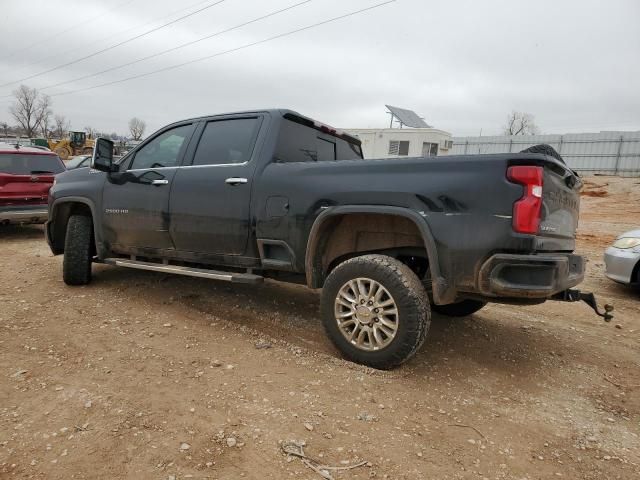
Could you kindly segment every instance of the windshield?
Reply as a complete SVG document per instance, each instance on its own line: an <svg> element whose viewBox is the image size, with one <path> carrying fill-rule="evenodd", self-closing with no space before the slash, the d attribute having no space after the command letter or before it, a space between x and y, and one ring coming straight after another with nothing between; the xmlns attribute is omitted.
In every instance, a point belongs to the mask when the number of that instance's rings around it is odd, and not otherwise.
<svg viewBox="0 0 640 480"><path fill-rule="evenodd" d="M65 167L57 156L52 155L7 154L0 154L0 173L6 173L16 175L44 174L48 173L55 174L65 171Z"/></svg>
<svg viewBox="0 0 640 480"><path fill-rule="evenodd" d="M85 133L81 132L70 132L70 141L73 143L83 143L85 139Z"/></svg>

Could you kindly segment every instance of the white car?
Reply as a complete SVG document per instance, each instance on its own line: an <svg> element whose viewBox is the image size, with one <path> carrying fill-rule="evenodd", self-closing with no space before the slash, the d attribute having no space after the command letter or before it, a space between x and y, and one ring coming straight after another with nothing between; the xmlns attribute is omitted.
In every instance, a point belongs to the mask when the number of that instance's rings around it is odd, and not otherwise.
<svg viewBox="0 0 640 480"><path fill-rule="evenodd" d="M609 278L619 283L640 285L640 229L630 231L626 232L619 236L612 245L606 251L604 256L605 266L605 275Z"/></svg>

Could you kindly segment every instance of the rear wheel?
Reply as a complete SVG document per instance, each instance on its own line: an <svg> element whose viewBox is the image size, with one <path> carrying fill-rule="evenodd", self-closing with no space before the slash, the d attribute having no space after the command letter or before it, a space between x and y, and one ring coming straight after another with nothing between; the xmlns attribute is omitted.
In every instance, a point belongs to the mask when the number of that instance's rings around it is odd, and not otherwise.
<svg viewBox="0 0 640 480"><path fill-rule="evenodd" d="M488 303L483 301L467 299L456 303L444 305L433 305L432 308L436 313L447 316L456 317L462 317L470 315L482 309Z"/></svg>
<svg viewBox="0 0 640 480"><path fill-rule="evenodd" d="M364 255L346 261L337 266L328 277L323 288L321 303L322 322L329 337L335 345L349 360L379 369L390 369L410 359L424 342L430 321L430 314L428 296L420 280L410 268L397 260L383 255Z"/></svg>
<svg viewBox="0 0 640 480"><path fill-rule="evenodd" d="M90 217L82 215L72 215L69 219L67 226L63 264L63 280L68 285L84 285L89 283L91 279L91 273L92 221Z"/></svg>

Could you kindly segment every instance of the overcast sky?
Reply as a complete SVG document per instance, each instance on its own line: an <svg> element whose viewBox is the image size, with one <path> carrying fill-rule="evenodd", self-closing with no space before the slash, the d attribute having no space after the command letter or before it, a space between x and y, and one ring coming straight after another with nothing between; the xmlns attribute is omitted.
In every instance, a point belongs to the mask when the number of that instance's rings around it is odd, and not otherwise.
<svg viewBox="0 0 640 480"><path fill-rule="evenodd" d="M471 0L402 0L322 26L172 70L124 82L65 95L60 94L130 77L244 45L373 5L384 0L314 0L283 13L199 43L111 72L52 88L46 87L114 67L234 26L294 4L302 0L226 0L184 20L96 56L21 82L51 94L54 112L66 115L76 130L89 125L102 131L126 133L128 120L135 115L147 121L149 133L165 124L192 116L257 108L286 107L338 127L366 128L388 126L384 103L415 110L430 124L456 135L499 134L510 110L531 112L543 133L554 133L640 129L640 0L489 1ZM17 81L70 62L123 41L216 2L192 0L55 0L0 0L0 84ZM15 123L8 112L10 98L0 98L0 121ZM10 94L20 82L0 87L0 97Z"/></svg>

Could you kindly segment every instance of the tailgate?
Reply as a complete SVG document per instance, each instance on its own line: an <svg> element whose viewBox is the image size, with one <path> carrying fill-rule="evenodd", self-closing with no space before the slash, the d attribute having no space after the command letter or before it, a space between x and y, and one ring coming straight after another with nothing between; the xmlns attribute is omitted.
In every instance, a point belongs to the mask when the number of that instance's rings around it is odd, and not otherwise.
<svg viewBox="0 0 640 480"><path fill-rule="evenodd" d="M541 218L537 239L537 250L548 251L573 251L575 247L575 239L578 223L580 199L579 191L582 186L582 182L573 171L560 162L551 160L544 163Z"/></svg>
<svg viewBox="0 0 640 480"><path fill-rule="evenodd" d="M47 204L48 192L53 183L53 175L44 174L24 175L15 175L0 172L0 206L28 205L43 204Z"/></svg>

